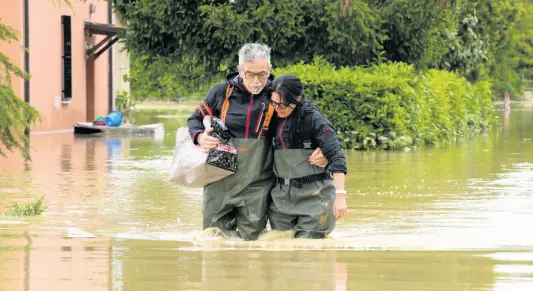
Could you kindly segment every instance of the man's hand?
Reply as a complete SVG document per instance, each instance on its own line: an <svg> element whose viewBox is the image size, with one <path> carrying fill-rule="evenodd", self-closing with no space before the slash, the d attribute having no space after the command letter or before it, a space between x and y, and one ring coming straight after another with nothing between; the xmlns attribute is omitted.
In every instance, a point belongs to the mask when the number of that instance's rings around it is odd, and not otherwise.
<svg viewBox="0 0 533 291"><path fill-rule="evenodd" d="M328 161L321 151L320 148L317 148L308 159L311 165L315 165L319 167L324 168L327 166L328 162Z"/></svg>
<svg viewBox="0 0 533 291"><path fill-rule="evenodd" d="M346 215L348 211L346 199L345 194L336 194L336 198L334 204L334 214L336 219L338 220L342 219Z"/></svg>
<svg viewBox="0 0 533 291"><path fill-rule="evenodd" d="M219 143L219 140L209 135L213 130L213 128L210 128L203 132L205 133L200 133L197 138L198 144L203 148L205 152L208 152L209 150L217 147Z"/></svg>

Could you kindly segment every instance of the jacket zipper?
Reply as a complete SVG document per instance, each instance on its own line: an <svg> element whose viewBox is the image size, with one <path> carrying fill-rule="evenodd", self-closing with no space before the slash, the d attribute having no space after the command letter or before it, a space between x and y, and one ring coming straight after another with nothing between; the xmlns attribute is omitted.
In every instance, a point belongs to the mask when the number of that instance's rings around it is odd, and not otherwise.
<svg viewBox="0 0 533 291"><path fill-rule="evenodd" d="M284 127L287 121L287 119L285 119L283 123L281 125L279 131L279 138L281 142L282 146L282 149L285 149L285 146L282 134L283 127Z"/></svg>
<svg viewBox="0 0 533 291"><path fill-rule="evenodd" d="M253 94L251 94L250 97L250 102L247 115L246 130L245 134L245 138L248 138L249 132L249 128L251 116L251 111L254 101Z"/></svg>
<svg viewBox="0 0 533 291"><path fill-rule="evenodd" d="M255 132L257 133L259 130L261 123L264 113L265 107L265 103L260 103L262 104L262 108L257 122Z"/></svg>

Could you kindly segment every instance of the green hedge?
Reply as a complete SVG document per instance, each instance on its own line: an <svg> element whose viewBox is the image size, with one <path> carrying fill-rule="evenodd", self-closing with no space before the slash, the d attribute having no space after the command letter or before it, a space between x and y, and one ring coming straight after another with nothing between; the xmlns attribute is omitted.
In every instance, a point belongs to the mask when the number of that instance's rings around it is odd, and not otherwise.
<svg viewBox="0 0 533 291"><path fill-rule="evenodd" d="M306 97L317 103L322 112L333 124L345 149L397 149L414 146L436 145L454 140L456 137L483 131L491 127L495 121L492 104L491 83L486 81L471 84L464 78L450 72L438 70L417 71L413 66L402 63L393 63L376 65L369 68L358 67L337 69L320 58L316 58L313 64L299 64L275 70L276 76L289 72L301 78L305 85Z"/></svg>
<svg viewBox="0 0 533 291"><path fill-rule="evenodd" d="M121 93L117 101L126 108L129 107L127 103L133 104L149 100L180 101L201 96L215 83L225 79L226 74L222 73L211 75L205 74L205 68L191 66L191 64L186 62L176 63L169 59L161 58L156 58L140 57L132 55L129 73L123 78L130 83L130 94Z"/></svg>

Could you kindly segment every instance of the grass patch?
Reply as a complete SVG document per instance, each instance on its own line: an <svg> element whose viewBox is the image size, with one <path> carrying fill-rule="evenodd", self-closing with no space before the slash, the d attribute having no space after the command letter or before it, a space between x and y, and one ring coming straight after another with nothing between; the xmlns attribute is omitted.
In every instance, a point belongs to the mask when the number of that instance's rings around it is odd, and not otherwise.
<svg viewBox="0 0 533 291"><path fill-rule="evenodd" d="M43 195L35 200L35 201L25 204L20 204L16 202L10 202L11 204L11 208L6 214L6 215L11 216L36 216L42 214L48 207L43 204L43 201L45 196Z"/></svg>

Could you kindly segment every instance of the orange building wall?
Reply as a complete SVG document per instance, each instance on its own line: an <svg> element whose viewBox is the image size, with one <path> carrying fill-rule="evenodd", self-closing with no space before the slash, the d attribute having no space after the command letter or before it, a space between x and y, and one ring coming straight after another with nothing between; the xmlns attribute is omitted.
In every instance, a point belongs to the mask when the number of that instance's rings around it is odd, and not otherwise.
<svg viewBox="0 0 533 291"><path fill-rule="evenodd" d="M37 125L32 131L72 130L74 122L86 121L87 98L86 93L86 67L85 48L84 21L91 21L101 23L107 23L107 2L103 1L88 0L84 3L80 1L73 1L74 10L64 4L60 7L55 6L49 1L30 1L30 72L32 76L30 84L30 103L39 110L42 116L42 125ZM62 34L61 15L72 15L72 99L67 103L62 103L59 109L55 106L54 97L62 95L62 73L61 69L62 51ZM95 115L108 115L108 52L95 59L94 68ZM89 5L92 3L96 5L96 10L94 14L90 14Z"/></svg>
<svg viewBox="0 0 533 291"><path fill-rule="evenodd" d="M43 132L63 130L72 130L75 122L82 121L90 121L97 115L106 115L109 111L109 63L107 51L94 60L94 68L93 75L88 78L94 78L94 87L87 88L87 63L93 62L85 59L85 44L84 21L92 21L96 23L107 23L108 17L108 3L102 0L72 1L73 9L63 3L59 6L51 1L29 1L29 37L30 73L32 77L30 81L30 103L41 113L42 121L33 128L31 132ZM24 28L23 5L23 0L0 0L0 15L3 23L11 25L20 32L20 43L0 43L0 49L17 65L23 69L24 64L23 51ZM72 22L72 99L68 102L62 102L58 107L55 98L62 95L62 32L61 15L70 15ZM13 79L13 86L19 98L24 98L23 80L17 77ZM100 36L94 36L88 39L92 44L96 44L104 37ZM88 105L87 92L94 92L94 99L89 98L90 103ZM90 14L90 4L95 4L95 12ZM87 107L94 109L87 115Z"/></svg>

